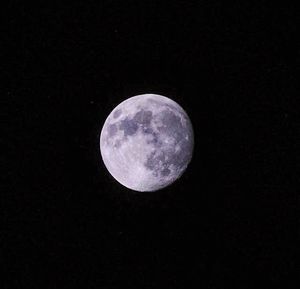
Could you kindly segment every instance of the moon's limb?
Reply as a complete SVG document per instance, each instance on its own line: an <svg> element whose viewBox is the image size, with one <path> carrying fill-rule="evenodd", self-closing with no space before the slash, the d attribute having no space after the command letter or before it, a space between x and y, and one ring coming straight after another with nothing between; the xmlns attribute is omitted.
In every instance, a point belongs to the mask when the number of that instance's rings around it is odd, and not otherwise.
<svg viewBox="0 0 300 289"><path fill-rule="evenodd" d="M177 103L166 97L160 95L150 94L145 94L132 97L119 104L110 114L106 120L102 129L100 139L100 146L102 158L107 169L115 179L128 188L139 191L154 191L165 187L173 182L180 177L185 170L192 157L194 141L192 125L186 113Z"/></svg>

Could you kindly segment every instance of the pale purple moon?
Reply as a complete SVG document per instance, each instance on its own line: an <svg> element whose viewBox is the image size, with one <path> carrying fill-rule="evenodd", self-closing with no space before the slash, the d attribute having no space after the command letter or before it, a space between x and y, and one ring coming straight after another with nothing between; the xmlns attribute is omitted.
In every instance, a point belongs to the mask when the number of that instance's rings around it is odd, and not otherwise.
<svg viewBox="0 0 300 289"><path fill-rule="evenodd" d="M191 122L186 112L174 101L166 97L155 94L142 94L127 99L114 108L107 118L103 126L100 137L100 150L103 161L110 174L120 183L126 187L136 191L155 191L163 188L171 184L181 176L186 169L192 158L194 143L194 136Z"/></svg>

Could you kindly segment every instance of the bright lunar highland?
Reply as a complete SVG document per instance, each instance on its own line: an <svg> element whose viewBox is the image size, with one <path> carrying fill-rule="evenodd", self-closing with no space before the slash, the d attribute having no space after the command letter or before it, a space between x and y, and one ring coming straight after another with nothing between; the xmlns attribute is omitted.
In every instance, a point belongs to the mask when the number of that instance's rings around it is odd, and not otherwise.
<svg viewBox="0 0 300 289"><path fill-rule="evenodd" d="M102 158L106 167L112 176L120 183L126 187L138 191L155 191L163 188L171 184L182 175L192 158L194 142L194 136L191 122L185 111L174 101L164 96L153 94L145 94L132 97L122 102L110 113L105 122L100 135L100 147Z"/></svg>

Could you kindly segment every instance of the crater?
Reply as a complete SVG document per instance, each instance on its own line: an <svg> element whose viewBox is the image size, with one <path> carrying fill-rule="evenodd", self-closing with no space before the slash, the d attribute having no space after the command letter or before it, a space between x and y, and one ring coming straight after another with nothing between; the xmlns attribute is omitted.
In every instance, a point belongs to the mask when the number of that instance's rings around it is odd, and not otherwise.
<svg viewBox="0 0 300 289"><path fill-rule="evenodd" d="M147 126L143 126L142 129L143 133L146 134L153 134L154 136L154 132L152 128Z"/></svg>
<svg viewBox="0 0 300 289"><path fill-rule="evenodd" d="M176 146L173 147L172 148L163 146L155 143L152 140L151 142L157 149L156 151L151 153L148 157L145 163L145 167L152 171L154 176L160 176L164 177L168 176L171 172L169 168L172 165L179 171L183 169L189 161L192 155L192 148L193 144L190 142L184 139L176 145L180 146L181 150L176 150Z"/></svg>
<svg viewBox="0 0 300 289"><path fill-rule="evenodd" d="M175 156L174 155L173 164L176 165L178 167L182 167L186 162L187 158L188 160L188 156L185 152L184 154L179 154Z"/></svg>
<svg viewBox="0 0 300 289"><path fill-rule="evenodd" d="M147 141L148 144L153 144L154 146L155 147L160 148L162 146L162 142L157 133L155 133L152 129L148 129L152 132L148 132L152 135L153 138L152 139Z"/></svg>
<svg viewBox="0 0 300 289"><path fill-rule="evenodd" d="M147 159L147 160L144 165L145 165L145 167L152 171L154 176L158 176L159 173L162 176L168 176L171 172L169 168L169 167L171 164L171 162L169 160L170 158L167 153L163 152L159 154L156 154L156 152L152 152Z"/></svg>
<svg viewBox="0 0 300 289"><path fill-rule="evenodd" d="M148 156L147 160L144 165L145 165L145 167L151 170L155 170L154 169L157 165L157 161L155 157L156 152L154 151L155 152L150 152L152 153Z"/></svg>
<svg viewBox="0 0 300 289"><path fill-rule="evenodd" d="M168 176L169 175L171 171L167 168L165 168L161 171L161 175L164 176Z"/></svg>

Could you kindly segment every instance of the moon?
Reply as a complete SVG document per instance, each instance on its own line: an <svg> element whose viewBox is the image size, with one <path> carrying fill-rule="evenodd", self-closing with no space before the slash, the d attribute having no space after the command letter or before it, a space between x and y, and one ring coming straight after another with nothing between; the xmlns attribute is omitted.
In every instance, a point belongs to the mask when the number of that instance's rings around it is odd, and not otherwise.
<svg viewBox="0 0 300 289"><path fill-rule="evenodd" d="M191 122L187 114L179 104L167 97L156 94L143 94L128 98L113 109L113 110L108 116L103 126L100 136L100 149L102 158L105 165L110 174L120 183L126 187L133 190L143 192L157 191L171 184L181 176L186 169L192 158L194 143L194 135Z"/></svg>

